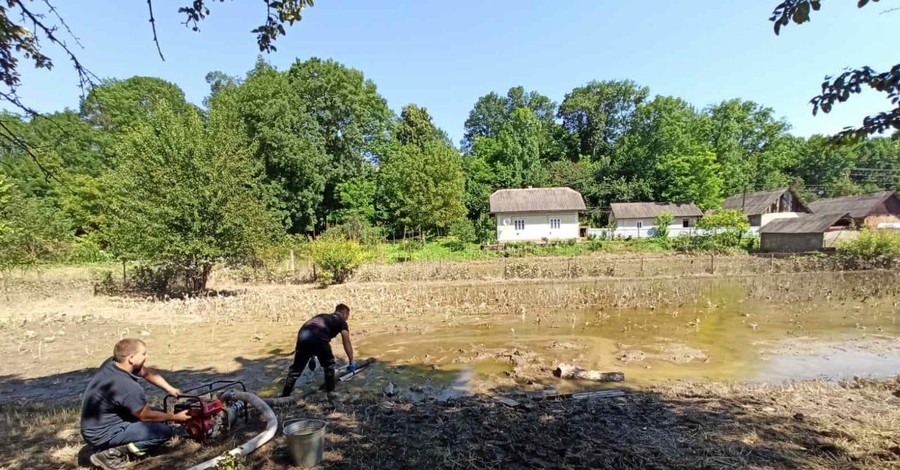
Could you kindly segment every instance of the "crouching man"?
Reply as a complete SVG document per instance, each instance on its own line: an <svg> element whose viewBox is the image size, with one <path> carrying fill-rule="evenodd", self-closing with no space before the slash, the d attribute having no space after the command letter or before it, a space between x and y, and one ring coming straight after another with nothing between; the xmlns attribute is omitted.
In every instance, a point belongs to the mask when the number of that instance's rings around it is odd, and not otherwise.
<svg viewBox="0 0 900 470"><path fill-rule="evenodd" d="M163 444L172 437L173 431L166 421L184 422L189 419L186 411L176 414L157 411L148 407L144 390L137 379L141 378L174 396L178 396L181 392L172 386L160 375L144 365L147 355L146 345L141 339L125 338L115 344L113 357L106 360L89 382L84 393L81 414L81 433L84 440L94 451L90 458L91 463L105 470L121 469L127 466L129 462L145 455L147 451Z"/></svg>

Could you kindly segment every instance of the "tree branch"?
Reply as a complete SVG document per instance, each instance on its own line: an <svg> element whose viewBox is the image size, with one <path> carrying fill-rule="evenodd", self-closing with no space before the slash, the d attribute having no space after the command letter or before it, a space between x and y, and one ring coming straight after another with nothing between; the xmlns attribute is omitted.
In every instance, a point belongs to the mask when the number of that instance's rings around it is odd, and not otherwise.
<svg viewBox="0 0 900 470"><path fill-rule="evenodd" d="M147 0L147 2L149 13L149 22L150 22L153 34L153 40L156 45L157 50L160 57L162 61L165 61L158 39L155 19L153 11L152 0Z"/></svg>

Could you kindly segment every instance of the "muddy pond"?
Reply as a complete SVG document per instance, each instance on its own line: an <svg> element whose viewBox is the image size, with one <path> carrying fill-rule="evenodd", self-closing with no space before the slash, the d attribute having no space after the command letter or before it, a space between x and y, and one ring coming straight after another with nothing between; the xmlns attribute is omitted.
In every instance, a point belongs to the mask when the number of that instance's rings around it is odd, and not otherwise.
<svg viewBox="0 0 900 470"><path fill-rule="evenodd" d="M356 308L350 324L359 357L377 356L378 363L344 386L350 393L381 392L392 386L411 398L553 387L560 391L600 388L604 385L555 379L550 372L559 363L574 364L586 369L624 372L626 381L612 386L639 387L673 380L777 383L795 379L881 377L900 374L900 298L897 273L869 272L764 276L698 280L505 282L501 283L431 283L341 287L322 291L282 285L278 291L248 289L241 300L209 306L210 311L238 310L239 320L225 320L200 311L183 324L167 315L164 320L125 320L134 316L70 323L47 321L22 328L6 327L0 331L4 364L0 365L0 399L55 399L79 393L92 368L97 366L116 337L140 334L151 345L150 362L170 371L181 384L226 377L242 378L253 389L274 393L289 362L297 324L291 317L259 318L259 303L277 294L287 299L283 308L290 309L295 299L321 295L323 304L336 297ZM382 296L378 314L366 311L375 290ZM310 389L318 380L319 370L300 378ZM338 340L332 344L340 361L344 357Z"/></svg>

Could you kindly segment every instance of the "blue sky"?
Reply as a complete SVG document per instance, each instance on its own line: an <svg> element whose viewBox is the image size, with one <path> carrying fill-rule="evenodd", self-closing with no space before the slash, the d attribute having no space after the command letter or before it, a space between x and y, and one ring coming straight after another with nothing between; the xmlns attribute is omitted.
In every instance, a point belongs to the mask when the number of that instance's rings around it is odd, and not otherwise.
<svg viewBox="0 0 900 470"><path fill-rule="evenodd" d="M554 1L319 0L277 45L278 51L265 57L279 68L287 68L296 58L327 57L364 71L395 111L410 102L425 106L456 143L462 136L465 118L479 96L518 85L541 92L559 103L568 91L591 80L631 79L650 88L652 94L677 95L700 107L729 98L751 99L769 107L792 124L795 135L830 133L861 122L862 116L891 107L886 97L870 91L837 107L831 114L813 117L808 103L825 75L837 73L847 66L869 65L884 70L900 60L900 12L882 13L897 3L887 0L858 10L853 0L830 0L806 25L792 25L776 37L767 19L778 0L729 1L717 0L626 1L574 0ZM144 0L55 0L58 8L85 48L78 52L84 64L101 77L157 76L178 84L191 101L199 104L208 93L205 74L214 70L242 76L252 67L259 52L251 29L265 19L261 0L210 1L213 12L196 33L183 26L176 8L189 0L155 0L155 11L165 63L157 57ZM20 93L27 103L44 112L77 107L79 93L74 72L56 50L54 71L25 70Z"/></svg>

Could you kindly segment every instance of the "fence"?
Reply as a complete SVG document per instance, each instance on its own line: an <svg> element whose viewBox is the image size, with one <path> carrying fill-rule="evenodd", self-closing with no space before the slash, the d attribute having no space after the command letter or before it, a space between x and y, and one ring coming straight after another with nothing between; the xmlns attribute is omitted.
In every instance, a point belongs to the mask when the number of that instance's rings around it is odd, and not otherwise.
<svg viewBox="0 0 900 470"><path fill-rule="evenodd" d="M616 228L612 229L602 228L587 228L587 234L588 238L602 238L607 239L622 238L627 239L652 238L657 236L657 229L653 227L645 228ZM699 236L710 235L720 233L723 229L704 229L696 227L686 227L670 226L668 234L668 238L675 238L681 236ZM752 227L745 233L752 234L758 234L759 227Z"/></svg>

